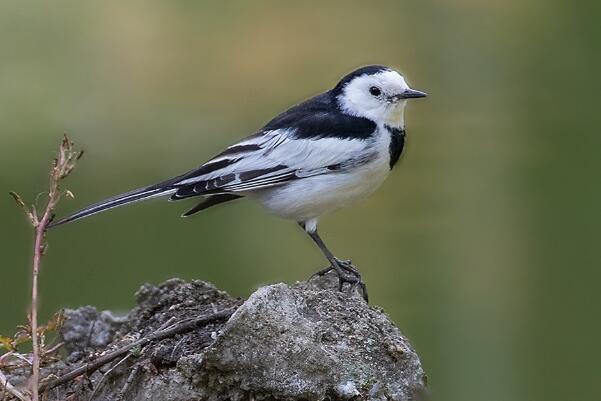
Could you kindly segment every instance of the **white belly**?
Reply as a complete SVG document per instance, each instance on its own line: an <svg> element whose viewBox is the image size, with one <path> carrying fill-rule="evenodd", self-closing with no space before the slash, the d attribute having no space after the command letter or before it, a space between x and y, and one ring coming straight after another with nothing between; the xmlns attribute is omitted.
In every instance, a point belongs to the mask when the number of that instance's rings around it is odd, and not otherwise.
<svg viewBox="0 0 601 401"><path fill-rule="evenodd" d="M361 199L371 194L383 183L389 172L389 159L386 154L348 172L337 172L291 181L284 185L263 190L251 195L266 207L268 211L281 217L298 221L305 221L316 218Z"/></svg>

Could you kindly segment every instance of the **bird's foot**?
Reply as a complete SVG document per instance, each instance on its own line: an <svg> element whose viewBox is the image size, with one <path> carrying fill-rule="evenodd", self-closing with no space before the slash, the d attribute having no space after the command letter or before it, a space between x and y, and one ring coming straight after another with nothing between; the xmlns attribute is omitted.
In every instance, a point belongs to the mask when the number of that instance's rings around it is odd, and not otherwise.
<svg viewBox="0 0 601 401"><path fill-rule="evenodd" d="M352 290L357 285L360 289L362 295L366 302L368 301L368 295L366 285L362 282L360 273L350 260L341 260L335 257L335 263L333 263L328 267L313 274L309 279L310 280L317 276L322 276L333 270L338 275L339 281L339 290L342 291L345 283L349 283Z"/></svg>
<svg viewBox="0 0 601 401"><path fill-rule="evenodd" d="M353 275L361 281L361 276L357 268L352 265L351 260L341 260L337 258L335 260L340 268ZM317 276L323 276L331 271L336 269L332 264L326 268L319 271L310 276L309 280L310 280Z"/></svg>
<svg viewBox="0 0 601 401"><path fill-rule="evenodd" d="M348 272L355 276L361 281L361 276L357 268L352 264L351 260L341 260L337 258L336 259L336 260L340 267L347 272Z"/></svg>

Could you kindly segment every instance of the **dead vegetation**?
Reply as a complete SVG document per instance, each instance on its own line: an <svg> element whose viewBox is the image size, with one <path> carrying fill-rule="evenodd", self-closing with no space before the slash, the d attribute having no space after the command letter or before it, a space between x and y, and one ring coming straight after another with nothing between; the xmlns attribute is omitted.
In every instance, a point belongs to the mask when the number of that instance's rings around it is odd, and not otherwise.
<svg viewBox="0 0 601 401"><path fill-rule="evenodd" d="M38 391L40 366L43 358L51 357L54 348L59 349L58 344L46 350L45 335L48 331L56 330L62 320L59 312L44 326L38 326L38 281L42 258L46 250L46 244L45 240L47 227L54 217L54 212L58 203L63 196L74 197L72 192L61 188L62 181L68 177L83 154L83 151L76 151L73 144L65 134L60 144L56 158L52 162L49 177L49 188L46 194L46 204L39 212L36 204L29 205L15 192L9 192L17 204L24 212L34 230L33 258L31 272L31 306L27 318L27 324L19 327L15 335L11 337L0 337L0 344L7 352L0 357L0 369L9 368L15 364L27 364L31 366L31 376L28 389L19 390L7 380L4 375L0 376L0 384L4 390L21 400L39 401ZM18 349L20 345L27 342L31 342L32 353L21 354Z"/></svg>

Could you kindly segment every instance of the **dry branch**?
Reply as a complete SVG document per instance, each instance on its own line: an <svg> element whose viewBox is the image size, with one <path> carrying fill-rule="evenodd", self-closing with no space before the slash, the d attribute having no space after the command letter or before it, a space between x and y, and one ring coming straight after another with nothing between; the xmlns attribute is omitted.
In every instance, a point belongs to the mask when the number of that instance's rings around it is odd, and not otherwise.
<svg viewBox="0 0 601 401"><path fill-rule="evenodd" d="M35 205L28 207L19 195L13 191L9 193L15 200L18 206L22 208L34 228L34 251L32 271L31 304L31 310L29 316L29 325L31 329L32 347L32 401L38 401L39 397L38 392L40 360L40 345L38 337L38 279L41 261L46 249L45 240L45 232L54 215L54 211L63 194L72 194L68 191L61 191L60 182L69 175L82 155L82 151L75 151L72 143L65 134L59 147L57 156L52 163L49 178L49 189L47 195L47 203L42 214L38 214Z"/></svg>
<svg viewBox="0 0 601 401"><path fill-rule="evenodd" d="M5 390L15 397L22 401L30 401L30 398L26 395L22 393L11 384L6 377L1 371L0 373L0 386L1 384L4 390Z"/></svg>
<svg viewBox="0 0 601 401"><path fill-rule="evenodd" d="M68 382L83 374L94 372L97 369L137 347L143 347L153 341L159 340L190 331L197 327L216 321L227 320L234 312L236 308L230 308L207 316L203 316L185 321L164 329L161 329L141 339L99 357L94 360L79 367L46 384L41 385L39 389L42 392L51 389Z"/></svg>

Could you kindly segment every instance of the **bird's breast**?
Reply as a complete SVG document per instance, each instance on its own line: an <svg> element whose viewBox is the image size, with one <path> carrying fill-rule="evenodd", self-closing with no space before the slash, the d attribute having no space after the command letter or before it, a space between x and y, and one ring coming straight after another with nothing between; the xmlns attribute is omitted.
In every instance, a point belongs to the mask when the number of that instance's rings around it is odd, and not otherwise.
<svg viewBox="0 0 601 401"><path fill-rule="evenodd" d="M253 195L273 213L286 218L302 221L317 217L348 205L373 193L383 182L390 172L389 161L389 151L390 141L389 136L384 130L380 130L365 149L364 161L352 166L347 166L331 173L292 181L281 186L270 188Z"/></svg>

